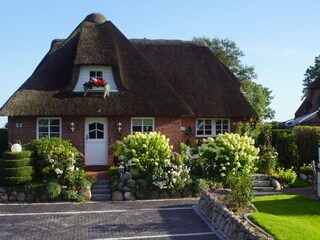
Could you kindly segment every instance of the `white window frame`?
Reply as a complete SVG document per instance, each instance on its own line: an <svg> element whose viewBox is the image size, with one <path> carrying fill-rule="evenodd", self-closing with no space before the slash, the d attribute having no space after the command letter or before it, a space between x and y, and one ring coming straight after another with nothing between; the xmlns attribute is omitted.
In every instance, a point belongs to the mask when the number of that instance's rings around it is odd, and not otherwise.
<svg viewBox="0 0 320 240"><path fill-rule="evenodd" d="M195 136L198 137L216 137L217 135L216 122L220 120L223 121L228 121L228 129L227 131L229 134L230 130L230 119L226 118L197 118L195 122ZM209 135L203 134L198 134L197 123L200 120L204 121L206 120L210 120L211 122L211 133L213 133ZM223 123L222 121L222 125L223 127ZM204 130L205 132L205 129Z"/></svg>
<svg viewBox="0 0 320 240"><path fill-rule="evenodd" d="M144 127L143 124L143 120L151 119L152 121L152 130L148 132L156 131L155 130L155 119L152 117L132 117L130 123L131 127L130 125L131 134L135 133L133 131L133 120L141 120L142 122L142 126L141 124L142 129L141 133L144 133L143 128Z"/></svg>
<svg viewBox="0 0 320 240"><path fill-rule="evenodd" d="M39 121L42 120L48 120L48 138L51 138L50 127L50 120L59 120L59 138L62 138L62 119L58 117L38 117L37 120L36 124L37 128L37 139L40 139L39 133L40 135L39 128Z"/></svg>

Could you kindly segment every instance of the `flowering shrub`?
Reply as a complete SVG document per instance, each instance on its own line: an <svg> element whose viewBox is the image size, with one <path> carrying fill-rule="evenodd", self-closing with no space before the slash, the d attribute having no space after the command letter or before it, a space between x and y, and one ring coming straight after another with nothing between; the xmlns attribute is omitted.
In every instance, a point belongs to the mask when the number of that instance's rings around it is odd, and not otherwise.
<svg viewBox="0 0 320 240"><path fill-rule="evenodd" d="M275 172L276 167L278 163L278 154L274 147L270 146L262 146L261 149L261 153L262 153L259 160L258 169L259 173L263 173L271 175Z"/></svg>
<svg viewBox="0 0 320 240"><path fill-rule="evenodd" d="M38 140L35 140L26 145L26 148L33 152L33 157L36 161L37 179L44 182L48 182L47 190L49 194L50 199L54 199L68 190L75 190L73 192L77 192L92 185L92 179L88 176L84 170L82 170L83 162L80 152L68 141L58 138L42 138ZM74 193L71 198L68 198L69 194L64 194L66 200L74 200ZM78 200L83 200L80 195L78 195ZM64 190L64 192L57 191L59 188Z"/></svg>
<svg viewBox="0 0 320 240"><path fill-rule="evenodd" d="M250 137L246 136L241 136L238 134L232 134L227 133L223 134L219 134L215 141L213 138L205 139L202 144L199 148L199 154L204 174L205 174L207 178L219 181L225 182L228 175L233 174L239 171L249 174L255 170L255 166L258 159L259 148L254 148L254 140Z"/></svg>
<svg viewBox="0 0 320 240"><path fill-rule="evenodd" d="M166 159L162 162L160 164L156 163L156 167L153 170L152 179L152 183L153 185L162 189L178 190L183 188L186 185L191 182L189 173L190 169L184 164L174 160L173 158L169 159Z"/></svg>
<svg viewBox="0 0 320 240"><path fill-rule="evenodd" d="M156 163L160 163L169 158L172 148L169 144L169 139L164 136L163 134L154 132L144 133L137 132L129 136L125 137L123 141L117 141L115 145L115 149L116 147L120 153L119 159L124 161L127 165L129 161L135 164L135 168L139 170L140 175L148 175L156 165Z"/></svg>

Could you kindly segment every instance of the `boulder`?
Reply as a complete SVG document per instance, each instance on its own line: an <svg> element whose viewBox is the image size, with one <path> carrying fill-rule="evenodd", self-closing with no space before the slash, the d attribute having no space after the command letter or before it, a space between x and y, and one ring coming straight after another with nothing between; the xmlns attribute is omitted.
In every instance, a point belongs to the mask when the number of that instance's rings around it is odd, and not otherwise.
<svg viewBox="0 0 320 240"><path fill-rule="evenodd" d="M132 178L132 174L130 172L126 172L121 176L121 180L125 181L133 179Z"/></svg>
<svg viewBox="0 0 320 240"><path fill-rule="evenodd" d="M8 199L10 202L15 202L17 200L16 196L12 195L10 195Z"/></svg>
<svg viewBox="0 0 320 240"><path fill-rule="evenodd" d="M130 192L125 192L124 195L124 199L127 200L135 200L134 195Z"/></svg>
<svg viewBox="0 0 320 240"><path fill-rule="evenodd" d="M26 199L26 194L23 192L18 192L17 195L17 201L22 202L24 202Z"/></svg>
<svg viewBox="0 0 320 240"><path fill-rule="evenodd" d="M6 193L0 193L0 202L7 202L8 200L8 194Z"/></svg>
<svg viewBox="0 0 320 240"><path fill-rule="evenodd" d="M121 191L116 191L112 192L112 200L115 201L122 201L123 199L123 195Z"/></svg>
<svg viewBox="0 0 320 240"><path fill-rule="evenodd" d="M281 185L276 179L272 179L271 184L273 188L273 189L277 190L281 190Z"/></svg>
<svg viewBox="0 0 320 240"><path fill-rule="evenodd" d="M130 188L128 187L123 187L123 191L126 192L130 192Z"/></svg>
<svg viewBox="0 0 320 240"><path fill-rule="evenodd" d="M307 180L308 178L305 174L301 173L300 174L300 179L303 180Z"/></svg>
<svg viewBox="0 0 320 240"><path fill-rule="evenodd" d="M84 189L79 192L79 194L89 200L90 200L92 196L91 189L88 187Z"/></svg>
<svg viewBox="0 0 320 240"><path fill-rule="evenodd" d="M27 202L31 202L34 201L34 194L32 193L27 193L26 196L26 200Z"/></svg>
<svg viewBox="0 0 320 240"><path fill-rule="evenodd" d="M140 190L137 190L135 195L137 199L146 199L147 194L146 193L145 191L138 189Z"/></svg>

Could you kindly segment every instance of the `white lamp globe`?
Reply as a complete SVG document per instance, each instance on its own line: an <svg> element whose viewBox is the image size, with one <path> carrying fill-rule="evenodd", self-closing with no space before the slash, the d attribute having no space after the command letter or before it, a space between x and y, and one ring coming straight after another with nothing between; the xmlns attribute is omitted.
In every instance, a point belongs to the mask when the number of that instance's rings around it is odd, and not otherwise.
<svg viewBox="0 0 320 240"><path fill-rule="evenodd" d="M22 150L22 146L20 144L16 143L11 146L11 151L14 152L21 152Z"/></svg>

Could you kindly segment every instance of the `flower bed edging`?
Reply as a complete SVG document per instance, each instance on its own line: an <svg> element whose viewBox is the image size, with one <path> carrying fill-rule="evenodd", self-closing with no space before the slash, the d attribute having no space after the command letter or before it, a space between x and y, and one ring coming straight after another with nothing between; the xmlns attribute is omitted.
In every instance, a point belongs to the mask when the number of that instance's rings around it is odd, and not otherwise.
<svg viewBox="0 0 320 240"><path fill-rule="evenodd" d="M200 200L199 198L198 206L203 212L207 217L212 224L219 228L219 229L228 239L235 240L246 240L267 239L271 239L267 236L264 236L251 226L250 226L248 222L243 219L239 216L236 215L231 211L220 201L213 195L208 192L209 191L204 191L201 195Z"/></svg>

